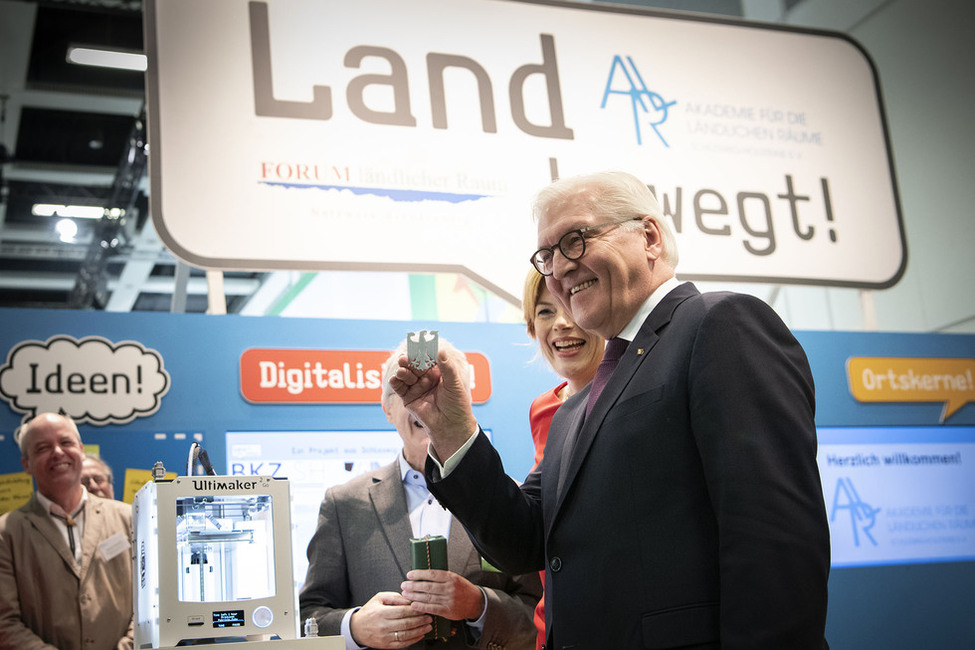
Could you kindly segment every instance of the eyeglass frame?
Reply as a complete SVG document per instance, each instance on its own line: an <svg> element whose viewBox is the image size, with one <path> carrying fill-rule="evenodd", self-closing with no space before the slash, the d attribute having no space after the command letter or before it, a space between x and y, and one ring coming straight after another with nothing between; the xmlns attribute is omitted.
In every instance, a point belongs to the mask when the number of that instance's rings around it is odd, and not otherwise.
<svg viewBox="0 0 975 650"><path fill-rule="evenodd" d="M529 259L532 266L539 274L545 277L551 276L554 272L554 253L557 248L567 260L573 261L581 259L585 254L587 237L584 235L588 232L611 225L621 226L626 223L634 221L643 221L644 216L638 216L629 219L608 221L602 223L574 229L567 231L561 236L556 244L550 247L543 247L535 251ZM566 252L562 245L566 238L573 234L577 234L582 242L582 248L578 256L570 257ZM547 273L541 270L536 262L536 257L544 251L548 251L552 254L553 270Z"/></svg>

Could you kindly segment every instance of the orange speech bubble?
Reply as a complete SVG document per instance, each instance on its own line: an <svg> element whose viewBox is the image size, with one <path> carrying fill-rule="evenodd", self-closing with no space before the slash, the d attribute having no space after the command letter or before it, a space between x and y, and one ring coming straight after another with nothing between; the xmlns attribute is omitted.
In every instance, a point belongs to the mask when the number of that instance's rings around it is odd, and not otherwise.
<svg viewBox="0 0 975 650"><path fill-rule="evenodd" d="M945 402L939 422L944 420L970 401L975 401L975 382L973 378L975 359L953 358L909 358L853 357L847 361L848 380L852 396L860 402Z"/></svg>

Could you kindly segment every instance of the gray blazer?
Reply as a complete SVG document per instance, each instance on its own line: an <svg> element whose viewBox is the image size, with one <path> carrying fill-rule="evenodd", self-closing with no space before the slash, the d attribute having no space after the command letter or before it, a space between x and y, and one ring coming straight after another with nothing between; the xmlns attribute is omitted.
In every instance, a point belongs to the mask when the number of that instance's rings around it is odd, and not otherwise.
<svg viewBox="0 0 975 650"><path fill-rule="evenodd" d="M100 498L89 493L86 506L81 565L76 564L61 533L45 512L35 493L27 504L0 517L0 650L12 649L57 648L61 650L88 650L131 649L133 645L132 629L133 593L131 550L127 549L106 560L98 545L119 532L131 545L131 506L122 502Z"/></svg>
<svg viewBox="0 0 975 650"><path fill-rule="evenodd" d="M309 567L306 581L300 593L301 620L314 616L318 620L320 635L340 634L341 622L347 610L364 604L379 591L400 592L400 586L411 567L409 540L413 536L398 461L355 478L345 484L328 489L321 506L317 530L308 546ZM516 577L482 568L481 559L460 523L453 519L448 540L448 565L451 570L485 589L488 602L483 633L475 645L462 632L436 648L534 649L536 632L532 620L533 610L541 594L541 586L537 573Z"/></svg>

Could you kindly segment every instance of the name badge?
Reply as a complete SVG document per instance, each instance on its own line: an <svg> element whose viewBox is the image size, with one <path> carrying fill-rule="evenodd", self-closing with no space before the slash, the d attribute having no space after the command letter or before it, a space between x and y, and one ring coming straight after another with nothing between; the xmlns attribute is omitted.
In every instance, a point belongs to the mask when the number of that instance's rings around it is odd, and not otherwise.
<svg viewBox="0 0 975 650"><path fill-rule="evenodd" d="M129 549L131 545L127 535L118 532L100 543L98 546L99 552L106 562L110 561L115 557Z"/></svg>

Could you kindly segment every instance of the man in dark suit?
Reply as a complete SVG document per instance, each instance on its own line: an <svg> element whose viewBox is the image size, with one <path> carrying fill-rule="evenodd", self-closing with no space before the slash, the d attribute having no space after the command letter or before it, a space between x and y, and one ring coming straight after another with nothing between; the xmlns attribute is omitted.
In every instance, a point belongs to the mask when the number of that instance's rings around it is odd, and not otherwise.
<svg viewBox="0 0 975 650"><path fill-rule="evenodd" d="M579 325L608 339L606 357L621 355L615 370L599 372L590 386L566 402L553 418L544 461L520 486L505 476L499 458L473 419L468 398L458 387L458 369L444 356L426 374L413 370L403 358L392 385L412 413L428 427L432 444L426 470L431 490L463 523L486 558L514 573L546 568L547 648L763 648L779 650L828 647L824 639L829 561L828 527L816 458L813 381L804 351L774 311L754 297L729 293L703 293L674 277L678 258L674 235L645 183L626 173L608 172L561 180L541 191L535 202L539 247L531 261Z"/></svg>
<svg viewBox="0 0 975 650"><path fill-rule="evenodd" d="M84 451L78 429L71 419L54 413L42 413L23 426L18 440L25 472L33 476L37 489L27 504L0 517L0 649L57 648L61 650L120 650L133 648L132 618L131 505L87 493L81 482Z"/></svg>
<svg viewBox="0 0 975 650"><path fill-rule="evenodd" d="M484 563L464 529L428 492L422 472L428 445L427 431L404 409L401 398L389 388L389 377L397 370L399 355L406 351L405 341L384 366L382 409L403 440L403 449L395 462L327 490L320 511L318 528L308 547L309 568L300 596L301 618L316 618L320 635L345 635L347 648L424 648L423 635L431 629L431 614L455 621L453 635L441 633L445 641L426 644L432 648L482 648L486 650L535 650L535 631L532 616L542 590L537 573L515 578ZM410 539L439 534L447 538L448 570L411 571ZM439 346L460 367L467 368L466 358L443 338Z"/></svg>

